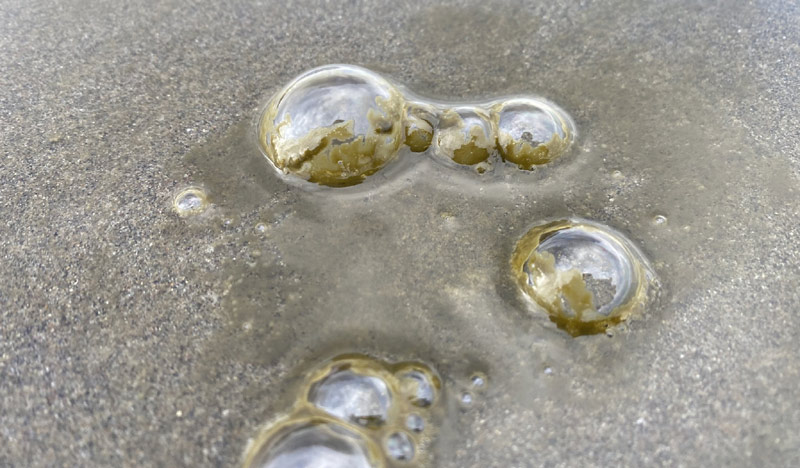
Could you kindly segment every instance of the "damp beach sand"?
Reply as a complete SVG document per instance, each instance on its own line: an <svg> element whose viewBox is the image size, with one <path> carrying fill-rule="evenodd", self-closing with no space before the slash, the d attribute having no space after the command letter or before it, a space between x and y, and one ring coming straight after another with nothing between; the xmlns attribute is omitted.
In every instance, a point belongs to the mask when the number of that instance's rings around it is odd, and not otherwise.
<svg viewBox="0 0 800 468"><path fill-rule="evenodd" d="M422 409L398 413L392 433L374 440L401 465L423 453L434 467L583 466L800 466L800 295L800 27L797 3L589 2L295 2L81 1L50 2L11 0L0 6L0 395L0 467L87 466L239 466L265 429L291 415L312 371L337 356L357 353L383 363L420 362L442 379L434 417ZM538 96L558 105L573 121L578 136L556 161L503 175L406 149L401 158L417 158L409 171L395 171L391 162L356 186L307 188L279 174L259 149L257 125L266 102L296 76L316 67L340 62L362 66L437 102L489 102L505 96ZM657 297L612 332L572 337L522 294L509 265L517 242L531 229L551 220L585 219L619 233L640 251L659 284ZM435 136L423 135L413 147L442 146ZM472 152L459 160L470 164L484 155Z"/></svg>

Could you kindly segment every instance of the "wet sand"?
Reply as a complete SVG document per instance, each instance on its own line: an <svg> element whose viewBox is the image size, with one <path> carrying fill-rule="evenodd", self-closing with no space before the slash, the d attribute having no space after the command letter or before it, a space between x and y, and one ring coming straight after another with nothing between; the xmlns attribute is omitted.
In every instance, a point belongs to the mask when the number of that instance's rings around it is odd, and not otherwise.
<svg viewBox="0 0 800 468"><path fill-rule="evenodd" d="M442 375L447 411L434 450L435 466L791 466L800 464L799 334L800 285L800 97L800 14L793 3L757 2L748 5L669 3L646 6L624 1L593 2L413 4L208 3L13 2L0 7L0 214L0 439L1 466L236 466L260 426L289 410L306 371L340 352L361 352L389 361L419 360ZM303 70L329 63L352 63L380 71L424 96L454 101L533 93L552 100L571 114L580 135L567 156L532 173L499 180L445 167L422 153L412 172L377 174L368 184L338 191L309 191L280 179L259 152L253 136L258 110L273 93ZM522 302L508 267L514 244L534 223L571 216L594 220L623 232L646 254L661 282L661 292L644 314L613 334L572 338ZM192 185L205 189L210 206L200 215L181 217L172 209L175 195ZM476 370L487 375L487 389L465 410L454 402Z"/></svg>

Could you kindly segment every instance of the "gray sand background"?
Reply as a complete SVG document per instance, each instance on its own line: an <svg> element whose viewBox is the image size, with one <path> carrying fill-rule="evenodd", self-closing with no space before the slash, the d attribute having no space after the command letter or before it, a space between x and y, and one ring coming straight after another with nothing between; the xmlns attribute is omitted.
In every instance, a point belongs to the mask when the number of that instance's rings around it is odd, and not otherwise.
<svg viewBox="0 0 800 468"><path fill-rule="evenodd" d="M0 10L0 466L236 466L259 427L290 407L304 371L339 352L357 351L393 360L419 359L435 367L445 380L447 413L435 448L436 466L760 466L800 466L800 295L800 92L800 9L796 2L452 2L238 2L9 1ZM264 100L301 71L328 63L354 63L382 72L421 94L443 99L465 100L522 93L545 95L573 115L580 135L569 156L540 171L492 181L419 157L414 170L395 177L378 175L357 190L310 192L282 182L252 144L252 124ZM520 301L506 270L514 243L534 222L567 215L593 219L623 231L647 253L662 283L661 293L643 316L612 336L570 338ZM193 184L205 188L213 205L202 215L182 219L171 209L175 193ZM490 386L469 409L459 409L454 398L475 369L487 373Z"/></svg>

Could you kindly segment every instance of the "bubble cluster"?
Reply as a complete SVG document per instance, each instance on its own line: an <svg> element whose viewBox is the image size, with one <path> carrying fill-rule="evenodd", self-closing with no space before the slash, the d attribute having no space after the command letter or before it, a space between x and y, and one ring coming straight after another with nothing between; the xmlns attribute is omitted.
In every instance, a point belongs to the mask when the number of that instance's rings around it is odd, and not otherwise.
<svg viewBox="0 0 800 468"><path fill-rule="evenodd" d="M269 101L260 118L258 133L262 150L275 167L282 172L321 185L337 187L357 185L397 158L404 143L412 153L424 152L433 147L435 157L458 165L475 166L476 172L483 173L490 169L492 160L506 161L525 171L549 162L565 153L575 137L575 127L568 115L554 104L536 97L519 97L472 104L451 105L420 99L402 90L377 73L353 65L330 65L311 70L294 79Z"/></svg>
<svg viewBox="0 0 800 468"><path fill-rule="evenodd" d="M248 468L313 467L321 466L330 467L379 468L389 465L410 463L417 467L429 460L428 445L432 439L441 410L439 403L442 387L440 378L428 367L420 363L390 364L359 355L348 355L336 358L309 374L291 414L262 433L247 454L244 466Z"/></svg>
<svg viewBox="0 0 800 468"><path fill-rule="evenodd" d="M605 332L609 327L621 323L643 306L646 300L648 285L653 277L647 262L641 252L621 234L607 227L586 220L561 220L535 226L519 240L511 260L512 273L524 294L543 308L558 327L575 336Z"/></svg>

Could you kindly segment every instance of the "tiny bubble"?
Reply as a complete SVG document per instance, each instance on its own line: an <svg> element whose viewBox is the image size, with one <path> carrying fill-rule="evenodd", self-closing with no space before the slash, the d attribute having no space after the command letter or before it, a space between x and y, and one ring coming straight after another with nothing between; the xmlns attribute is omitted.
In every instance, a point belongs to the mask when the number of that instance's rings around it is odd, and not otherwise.
<svg viewBox="0 0 800 468"><path fill-rule="evenodd" d="M173 202L173 208L182 217L201 213L207 208L208 204L207 197L204 191L197 187L190 187L180 192L175 198Z"/></svg>

